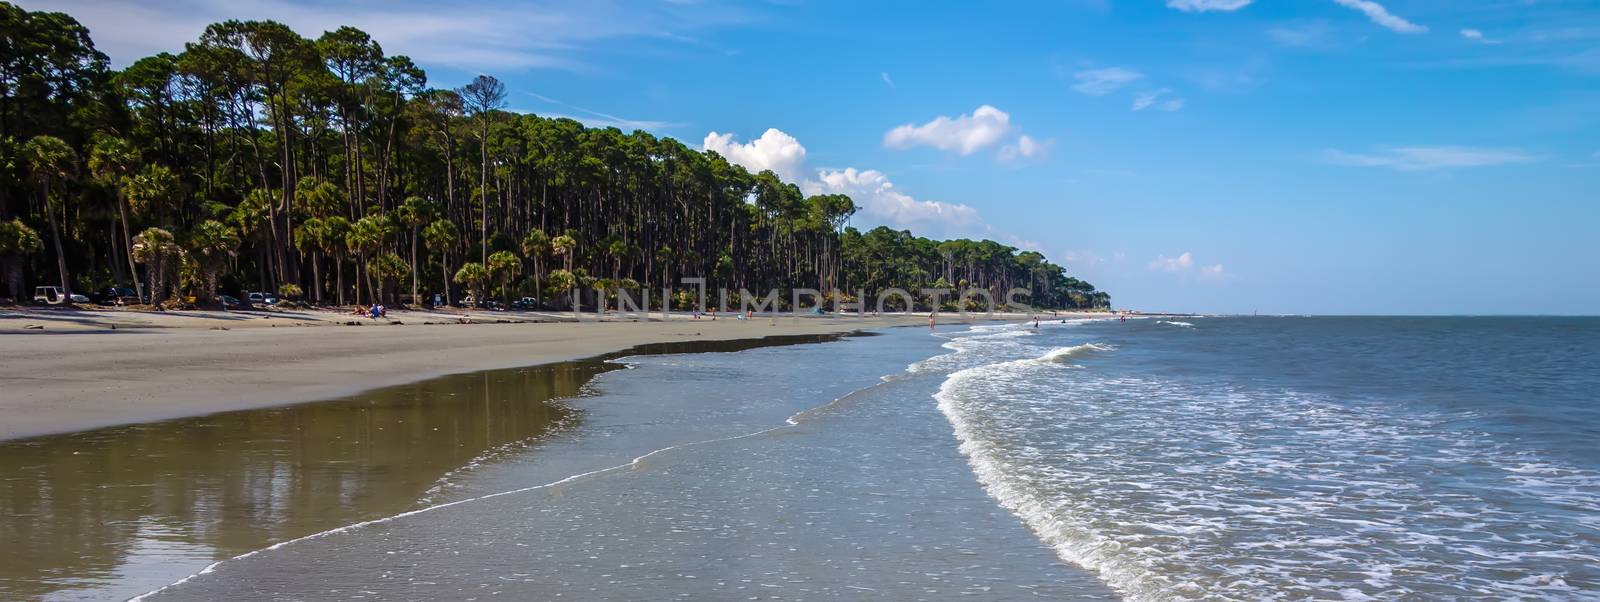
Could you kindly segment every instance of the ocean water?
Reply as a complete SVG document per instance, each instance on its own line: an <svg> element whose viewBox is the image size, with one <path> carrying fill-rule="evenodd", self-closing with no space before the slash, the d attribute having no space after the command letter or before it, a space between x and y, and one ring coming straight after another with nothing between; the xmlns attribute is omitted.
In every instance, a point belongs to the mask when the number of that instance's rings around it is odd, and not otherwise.
<svg viewBox="0 0 1600 602"><path fill-rule="evenodd" d="M948 374L936 396L978 478L995 500L1017 515L1065 561L1090 569L1126 599L1600 599L1600 320L1562 318L1202 318L979 328L952 338L945 353L912 369Z"/></svg>
<svg viewBox="0 0 1600 602"><path fill-rule="evenodd" d="M580 396L550 402L574 426L545 431L444 472L404 511L316 531L172 572L148 599L564 599L919 600L1600 599L1600 320L1552 318L1187 318L899 329L827 343L615 359L624 369L598 372Z"/></svg>

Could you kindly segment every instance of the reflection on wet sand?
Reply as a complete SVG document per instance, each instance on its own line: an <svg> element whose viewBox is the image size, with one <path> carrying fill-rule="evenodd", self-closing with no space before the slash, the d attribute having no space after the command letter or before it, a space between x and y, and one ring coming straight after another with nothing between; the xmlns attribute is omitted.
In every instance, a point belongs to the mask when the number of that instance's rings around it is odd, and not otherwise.
<svg viewBox="0 0 1600 602"><path fill-rule="evenodd" d="M86 433L0 443L0 599L18 599L83 588L96 590L141 579L139 567L175 560L211 560L236 555L275 542L409 509L445 474L494 449L531 440L575 421L576 413L554 400L575 395L593 375L616 367L597 360L445 377L323 402L105 429Z"/></svg>
<svg viewBox="0 0 1600 602"><path fill-rule="evenodd" d="M71 597L128 597L170 582L174 564L196 567L282 541L415 508L448 473L496 451L519 451L553 430L576 425L580 414L559 401L577 395L596 374L622 367L599 359L450 376L321 402L237 412L0 443L0 600ZM838 337L823 335L650 345L606 356L702 352L732 352L759 346L819 342Z"/></svg>

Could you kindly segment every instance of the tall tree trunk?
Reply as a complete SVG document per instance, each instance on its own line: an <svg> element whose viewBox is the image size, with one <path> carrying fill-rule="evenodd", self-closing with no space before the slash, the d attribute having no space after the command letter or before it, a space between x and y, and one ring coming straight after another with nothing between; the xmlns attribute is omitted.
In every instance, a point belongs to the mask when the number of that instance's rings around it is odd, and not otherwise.
<svg viewBox="0 0 1600 602"><path fill-rule="evenodd" d="M143 288L138 279L136 266L131 253L132 245L131 239L132 235L129 224L128 213L128 203L125 195L118 192L118 206L123 233L123 245L122 250L128 264L130 278L135 287L136 296L142 300L144 296Z"/></svg>
<svg viewBox="0 0 1600 602"><path fill-rule="evenodd" d="M57 221L49 200L49 187L48 182L44 187L44 207L51 232L53 245L56 256L60 286L64 293L70 294L71 292L63 247L60 237Z"/></svg>

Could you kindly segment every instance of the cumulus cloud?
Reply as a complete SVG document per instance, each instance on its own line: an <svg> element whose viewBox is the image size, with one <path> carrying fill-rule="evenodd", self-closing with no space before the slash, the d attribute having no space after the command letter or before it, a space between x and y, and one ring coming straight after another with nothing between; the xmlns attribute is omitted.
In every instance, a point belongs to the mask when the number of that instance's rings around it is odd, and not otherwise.
<svg viewBox="0 0 1600 602"><path fill-rule="evenodd" d="M1054 144L1054 139L1041 141L1025 134L1019 136L1015 143L1003 147L1000 151L998 157L1001 161L1032 160L1044 158Z"/></svg>
<svg viewBox="0 0 1600 602"><path fill-rule="evenodd" d="M1191 252L1185 252L1175 257L1169 257L1165 255L1160 255L1148 265L1149 269L1153 271L1162 271L1174 273L1185 272L1191 269L1193 265L1193 257Z"/></svg>
<svg viewBox="0 0 1600 602"><path fill-rule="evenodd" d="M1118 67L1110 67L1083 70L1072 74L1077 83L1071 87L1081 93L1097 96L1107 95L1144 78L1143 74L1136 71Z"/></svg>
<svg viewBox="0 0 1600 602"><path fill-rule="evenodd" d="M977 210L967 205L917 199L897 189L885 174L876 170L859 170L853 167L840 170L820 170L816 180L808 180L801 185L808 194L845 194L850 196L867 215L903 227L933 226L942 230L971 228L981 224Z"/></svg>
<svg viewBox="0 0 1600 602"><path fill-rule="evenodd" d="M1355 153L1334 149L1324 150L1324 157L1330 163L1350 166L1387 168L1402 171L1419 171L1452 168L1482 167L1531 162L1537 159L1521 150L1513 149L1479 148L1456 146L1411 146L1379 149L1369 153Z"/></svg>
<svg viewBox="0 0 1600 602"><path fill-rule="evenodd" d="M855 168L810 170L806 165L806 149L796 138L776 128L769 128L759 138L747 143L740 143L732 133L709 132L702 146L753 172L769 169L787 181L797 183L805 194L846 194L854 200L863 215L877 222L904 228L915 228L943 233L964 233L981 232L986 229L976 209L964 204L917 199L897 188L887 175L877 170Z"/></svg>
<svg viewBox="0 0 1600 602"><path fill-rule="evenodd" d="M1199 12L1216 11L1231 12L1252 4L1253 0L1167 0L1166 5L1171 8L1186 12Z"/></svg>
<svg viewBox="0 0 1600 602"><path fill-rule="evenodd" d="M1156 90L1142 92L1136 95L1131 108L1135 111L1140 111L1151 108L1169 112L1181 109L1184 105L1184 99L1172 97L1170 89L1163 88Z"/></svg>
<svg viewBox="0 0 1600 602"><path fill-rule="evenodd" d="M997 144L1012 131L1009 114L990 105L982 105L972 113L955 117L940 116L922 125L907 124L896 127L884 134L883 145L888 148L903 149L918 146L929 146L943 150L956 152L964 156Z"/></svg>
<svg viewBox="0 0 1600 602"><path fill-rule="evenodd" d="M1210 278L1218 278L1224 276L1225 273L1223 265L1219 263L1213 265L1201 267L1199 271L1202 276Z"/></svg>
<svg viewBox="0 0 1600 602"><path fill-rule="evenodd" d="M1360 11L1376 24L1396 32L1411 34L1423 33L1427 31L1426 27L1415 24L1391 13L1382 4L1369 0L1332 0L1340 5Z"/></svg>
<svg viewBox="0 0 1600 602"><path fill-rule="evenodd" d="M703 148L716 152L732 162L743 166L752 172L771 170L787 181L793 182L803 180L806 150L796 138L775 128L769 128L757 139L748 143L738 143L733 133L720 134L714 131L707 134L703 142Z"/></svg>

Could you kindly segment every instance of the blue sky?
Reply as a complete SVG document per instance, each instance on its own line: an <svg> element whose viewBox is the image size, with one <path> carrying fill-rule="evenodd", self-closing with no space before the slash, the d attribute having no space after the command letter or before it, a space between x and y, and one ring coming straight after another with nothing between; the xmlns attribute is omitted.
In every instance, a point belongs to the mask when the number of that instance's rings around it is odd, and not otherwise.
<svg viewBox="0 0 1600 602"><path fill-rule="evenodd" d="M715 149L755 169L771 167L810 190L847 192L864 206L855 226L896 225L934 236L982 236L1041 251L1114 295L1118 306L1146 309L1267 313L1600 313L1600 5L1588 0L1071 0L993 3L772 1L500 2L456 6L401 0L154 1L54 0L21 4L69 12L87 24L116 65L193 40L206 23L225 18L275 18L311 37L343 23L364 28L392 53L408 54L429 70L434 87L457 86L481 71L507 81L513 109L651 131Z"/></svg>

